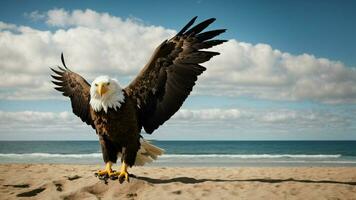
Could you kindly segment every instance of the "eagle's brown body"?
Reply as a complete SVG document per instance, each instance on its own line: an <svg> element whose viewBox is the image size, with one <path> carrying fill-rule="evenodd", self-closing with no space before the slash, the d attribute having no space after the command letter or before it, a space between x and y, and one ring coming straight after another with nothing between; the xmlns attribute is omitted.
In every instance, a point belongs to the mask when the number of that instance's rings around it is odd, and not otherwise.
<svg viewBox="0 0 356 200"><path fill-rule="evenodd" d="M136 106L131 98L129 98L125 95L126 96L125 101L117 111L110 108L106 114L103 110L99 112L91 111L91 116L96 132L99 137L99 141L101 145L103 156L105 162L111 161L112 162L116 162L118 153L122 153L123 157L121 159L126 161L126 163L130 166L134 165L135 160L137 151L140 147L140 134L141 126L139 125Z"/></svg>
<svg viewBox="0 0 356 200"><path fill-rule="evenodd" d="M159 45L149 61L134 80L123 90L125 98L120 107L115 110L113 106L105 110L96 109L95 104L93 110L92 100L98 93L90 89L102 88L102 83L100 86L96 83L91 85L82 77L78 74L70 70L66 67L62 54L62 61L64 68L59 67L59 70L52 69L56 74L52 76L55 80L56 89L71 99L72 107L73 111L81 120L94 128L99 137L102 150L103 156L105 162L116 162L118 157L118 153L122 153L122 162L131 166L135 164L136 155L140 148L140 132L143 127L147 133L150 134L177 112L192 90L198 77L206 68L200 65L220 53L211 51L204 50L220 44L227 40L222 40L214 39L214 37L226 31L222 29L207 31L203 30L216 20L212 18L204 21L191 28L196 19L196 16L180 31L173 37ZM157 156L146 151L154 160ZM121 172L127 175L125 167ZM109 82L105 83L109 86Z"/></svg>

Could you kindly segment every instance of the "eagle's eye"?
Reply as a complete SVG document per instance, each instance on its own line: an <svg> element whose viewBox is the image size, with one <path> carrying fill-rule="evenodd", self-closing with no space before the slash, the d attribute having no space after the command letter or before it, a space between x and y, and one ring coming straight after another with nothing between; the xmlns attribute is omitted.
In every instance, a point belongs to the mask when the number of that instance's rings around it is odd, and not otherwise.
<svg viewBox="0 0 356 200"><path fill-rule="evenodd" d="M96 84L95 82L95 86L98 86L97 82Z"/></svg>
<svg viewBox="0 0 356 200"><path fill-rule="evenodd" d="M107 85L110 85L110 82L108 82Z"/></svg>

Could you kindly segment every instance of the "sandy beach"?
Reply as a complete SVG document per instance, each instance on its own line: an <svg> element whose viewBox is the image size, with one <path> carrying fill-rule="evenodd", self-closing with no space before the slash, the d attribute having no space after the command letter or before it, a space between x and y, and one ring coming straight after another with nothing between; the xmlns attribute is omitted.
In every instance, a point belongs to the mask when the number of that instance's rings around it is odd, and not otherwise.
<svg viewBox="0 0 356 200"><path fill-rule="evenodd" d="M213 167L209 168L155 167L136 167L129 170L137 177L131 178L129 183L120 184L118 180L109 180L107 184L93 175L96 170L102 167L98 165L73 165L51 164L0 164L0 199L88 199L356 199L356 168L350 167L289 167L221 168Z"/></svg>

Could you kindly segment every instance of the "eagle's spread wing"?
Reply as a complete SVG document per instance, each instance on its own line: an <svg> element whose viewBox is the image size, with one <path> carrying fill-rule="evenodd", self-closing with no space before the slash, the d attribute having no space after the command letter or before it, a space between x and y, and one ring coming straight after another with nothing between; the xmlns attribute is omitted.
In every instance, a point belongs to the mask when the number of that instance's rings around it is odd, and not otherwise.
<svg viewBox="0 0 356 200"><path fill-rule="evenodd" d="M75 115L81 118L81 120L89 125L93 126L93 124L90 113L90 84L82 77L78 74L71 71L67 68L64 61L63 54L61 56L62 63L65 69L58 66L58 70L50 69L56 74L51 76L56 80L52 81L57 87L54 88L61 92L65 96L69 97L71 100L72 109Z"/></svg>
<svg viewBox="0 0 356 200"><path fill-rule="evenodd" d="M135 79L130 84L125 90L136 102L140 113L140 121L146 132L151 133L172 116L181 106L187 97L191 92L197 78L206 68L199 64L207 61L214 56L219 55L219 52L203 51L200 49L206 49L225 42L227 40L217 40L211 39L225 31L225 29L213 30L211 31L201 32L216 19L213 18L209 19L191 28L190 27L194 22L197 17L194 17L185 27L172 38L163 42L160 46L158 46L150 60Z"/></svg>

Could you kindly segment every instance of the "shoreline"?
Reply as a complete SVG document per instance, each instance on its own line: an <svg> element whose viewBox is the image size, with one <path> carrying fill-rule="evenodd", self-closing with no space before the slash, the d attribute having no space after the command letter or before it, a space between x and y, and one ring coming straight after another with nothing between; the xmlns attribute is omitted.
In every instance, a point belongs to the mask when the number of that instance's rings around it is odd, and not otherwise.
<svg viewBox="0 0 356 200"><path fill-rule="evenodd" d="M165 154L161 156L149 166L162 167L180 167L184 166L197 167L201 166L218 167L301 167L331 167L356 166L356 156L355 141L154 141L153 144L166 150ZM102 164L103 162L99 143L95 141L28 141L6 142L0 141L0 163L46 163L69 164Z"/></svg>
<svg viewBox="0 0 356 200"><path fill-rule="evenodd" d="M226 164L206 163L186 163L182 162L172 163L167 163L163 164L161 163L157 163L157 161L153 161L153 163L149 163L144 166L146 168L237 168L235 169L244 168L356 168L356 164L354 163L350 164L346 163L316 163L260 163L259 162L245 163L242 162L237 164L235 163ZM75 165L82 166L101 166L105 164L98 161L93 163L76 163L72 162L68 163L32 162L33 163L23 162L7 162L1 163L0 161L0 166L5 165L58 165L77 166ZM119 166L119 163L114 163L114 166ZM141 165L137 167L142 167Z"/></svg>
<svg viewBox="0 0 356 200"><path fill-rule="evenodd" d="M356 187L356 167L156 167L152 166L144 167L134 167L128 171L138 177L131 178L129 183L120 184L117 180L109 180L107 185L92 174L97 170L102 169L105 165L45 164L0 164L0 199L16 199L22 196L26 196L31 199L111 199L115 198L126 199L157 199L157 197L164 199L264 199L355 199ZM119 169L118 164L113 169Z"/></svg>

